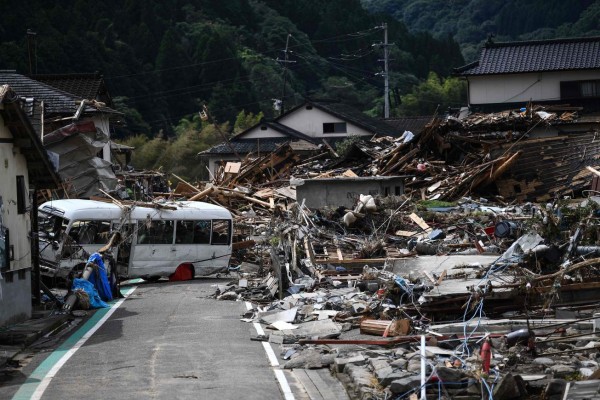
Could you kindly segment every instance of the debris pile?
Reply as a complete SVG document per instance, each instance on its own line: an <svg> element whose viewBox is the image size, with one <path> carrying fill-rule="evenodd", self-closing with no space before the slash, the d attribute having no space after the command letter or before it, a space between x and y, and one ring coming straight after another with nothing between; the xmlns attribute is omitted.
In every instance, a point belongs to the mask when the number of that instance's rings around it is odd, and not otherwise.
<svg viewBox="0 0 600 400"><path fill-rule="evenodd" d="M598 144L575 110L564 107L553 110L530 106L518 111L433 120L422 132L397 138L385 137L353 141L342 155L325 143L320 153L302 159L286 144L273 153L224 164L211 183L197 186L182 180L171 196L210 202L229 208L236 219L231 271L234 278L228 285L218 285L215 297L220 300L247 300L255 306L242 320L266 324L268 334L252 338L278 344L286 368L332 368L356 398L414 398L420 392L440 398L567 398L589 389L584 379L599 388L597 327L600 280L600 207L598 198L574 199L589 184ZM399 175L405 179L402 193L362 193L352 196L352 204L307 208L306 199L297 198L297 188L308 179L335 177L350 179Z"/></svg>

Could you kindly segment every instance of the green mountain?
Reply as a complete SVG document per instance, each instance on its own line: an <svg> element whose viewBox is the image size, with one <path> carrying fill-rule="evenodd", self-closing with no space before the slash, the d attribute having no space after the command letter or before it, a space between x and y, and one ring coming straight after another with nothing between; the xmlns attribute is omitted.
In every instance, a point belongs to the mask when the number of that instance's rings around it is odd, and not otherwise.
<svg viewBox="0 0 600 400"><path fill-rule="evenodd" d="M405 25L391 16L365 10L359 0L331 0L326 2L313 0L232 0L222 1L200 0L107 0L94 2L79 0L54 2L5 0L0 3L0 68L35 74L102 72L118 109L126 113L127 127L118 129L117 135L124 137L142 134L152 137L160 132L172 137L181 121L197 114L203 104L207 104L212 115L220 122L234 122L241 110L256 114L262 110L269 117L277 113L272 106L274 99L283 99L286 110L299 103L304 96L338 98L374 115L382 115L383 79L376 74L382 71L382 23L387 23L391 45L390 79L394 102L433 73L438 77L447 77L453 68L464 63L458 44L449 36L434 37L426 32L411 33ZM27 30L34 32L28 39Z"/></svg>
<svg viewBox="0 0 600 400"><path fill-rule="evenodd" d="M428 32L437 37L451 37L460 43L465 59L470 62L475 59L482 44L491 35L498 41L546 39L566 37L600 36L600 1L588 0L567 1L561 0L361 0L362 5L371 12L388 14L407 25L411 32Z"/></svg>

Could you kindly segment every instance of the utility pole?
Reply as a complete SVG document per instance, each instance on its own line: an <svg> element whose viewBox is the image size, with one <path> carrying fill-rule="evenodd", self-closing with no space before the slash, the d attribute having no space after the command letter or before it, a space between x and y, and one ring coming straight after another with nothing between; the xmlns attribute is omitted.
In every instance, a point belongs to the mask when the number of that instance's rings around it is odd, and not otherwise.
<svg viewBox="0 0 600 400"><path fill-rule="evenodd" d="M280 104L280 115L283 115L285 110L286 83L287 73L287 67L288 63L295 63L295 61L288 60L289 44L289 40L292 35L288 33L286 40L286 46L284 52L284 61L278 58L277 61L283 64L284 69L283 72L283 79L282 98Z"/></svg>
<svg viewBox="0 0 600 400"><path fill-rule="evenodd" d="M379 27L384 30L384 42L382 43L375 44L372 46L379 46L383 47L384 51L384 60L379 59L378 61L384 61L384 71L376 74L384 77L384 118L389 118L390 105L389 102L389 47L395 43L388 43L388 36L387 23L384 23Z"/></svg>
<svg viewBox="0 0 600 400"><path fill-rule="evenodd" d="M389 85L388 62L389 55L388 44L388 36L387 23L383 23L384 31L384 45L383 43L384 49L384 118L389 118Z"/></svg>

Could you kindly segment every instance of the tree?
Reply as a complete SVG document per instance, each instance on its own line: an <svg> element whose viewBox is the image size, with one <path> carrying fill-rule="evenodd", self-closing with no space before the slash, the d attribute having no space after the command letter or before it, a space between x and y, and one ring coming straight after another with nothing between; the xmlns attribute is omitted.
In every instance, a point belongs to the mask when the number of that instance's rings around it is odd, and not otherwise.
<svg viewBox="0 0 600 400"><path fill-rule="evenodd" d="M412 92L401 97L401 104L397 111L397 115L430 115L437 111L442 113L449 107L459 107L466 104L466 83L458 78L453 77L445 79L440 79L438 75L431 71L426 80L415 87Z"/></svg>

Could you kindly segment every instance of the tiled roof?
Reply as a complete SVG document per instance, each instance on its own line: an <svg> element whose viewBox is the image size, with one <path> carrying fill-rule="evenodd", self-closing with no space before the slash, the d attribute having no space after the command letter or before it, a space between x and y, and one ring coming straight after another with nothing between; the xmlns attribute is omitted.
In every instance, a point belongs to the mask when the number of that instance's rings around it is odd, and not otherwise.
<svg viewBox="0 0 600 400"><path fill-rule="evenodd" d="M472 75L505 74L512 73L596 69L600 68L600 37L591 37L589 38L561 39L520 42L487 43L482 50L478 61L456 69L456 73L463 76Z"/></svg>
<svg viewBox="0 0 600 400"><path fill-rule="evenodd" d="M0 70L0 84L8 84L20 98L33 99L37 102L43 101L44 103L46 114L51 115L73 115L77 110L82 99L75 95L56 88L12 71ZM101 112L110 113L118 113L109 107L103 107L97 108L86 106L84 110L85 113L97 113Z"/></svg>
<svg viewBox="0 0 600 400"><path fill-rule="evenodd" d="M401 133L404 133L404 131L409 131L415 134L420 133L427 124L433 120L433 116L409 116L407 117L402 117L385 119L384 122L394 127L394 129Z"/></svg>
<svg viewBox="0 0 600 400"><path fill-rule="evenodd" d="M232 147L238 154L261 153L267 153L272 152L280 145L284 143L290 142L290 138L282 137L277 138L243 139L231 140L229 145L225 143L221 143L216 145L211 148L200 153L205 155L212 154L233 154Z"/></svg>
<svg viewBox="0 0 600 400"><path fill-rule="evenodd" d="M101 74L97 72L95 73L56 74L31 75L30 78L48 85L68 93L72 94L81 99L95 99L104 102L110 107L112 107L112 100L108 94L104 80Z"/></svg>

